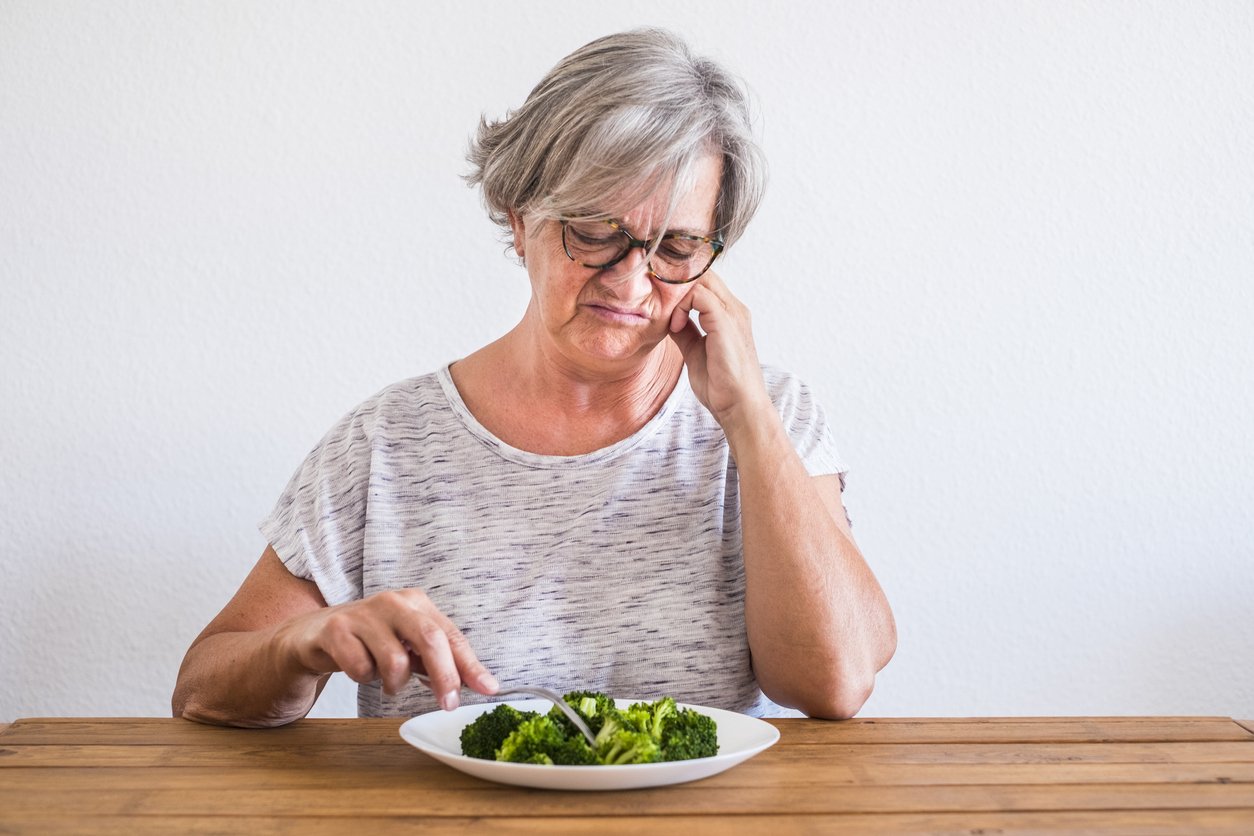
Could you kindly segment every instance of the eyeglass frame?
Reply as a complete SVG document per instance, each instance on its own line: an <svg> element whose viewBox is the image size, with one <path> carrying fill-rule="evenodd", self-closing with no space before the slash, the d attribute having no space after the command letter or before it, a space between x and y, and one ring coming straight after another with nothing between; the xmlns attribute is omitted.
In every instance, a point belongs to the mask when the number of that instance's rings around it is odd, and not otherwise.
<svg viewBox="0 0 1254 836"><path fill-rule="evenodd" d="M617 257L603 264L590 264L580 261L571 253L566 237L567 227L572 219L561 219L563 251L571 261L581 266L593 269L603 269L614 266L626 258L633 248L641 248L647 256L653 246L667 239L676 239L701 242L712 246L713 254L705 267L696 275L684 280L669 279L661 276L652 268L651 261L646 259L648 275L666 284L683 285L695 281L707 272L724 249L724 242L717 238L673 232L664 233L652 239L641 240L636 238L618 221L611 219L603 219L605 223L624 235L628 240L628 245Z"/></svg>

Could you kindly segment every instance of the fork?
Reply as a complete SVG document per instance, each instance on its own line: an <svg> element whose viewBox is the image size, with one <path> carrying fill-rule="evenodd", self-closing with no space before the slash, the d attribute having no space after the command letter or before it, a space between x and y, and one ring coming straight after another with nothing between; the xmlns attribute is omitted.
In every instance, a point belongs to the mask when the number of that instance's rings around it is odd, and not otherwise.
<svg viewBox="0 0 1254 836"><path fill-rule="evenodd" d="M547 688L528 686L518 686L516 687L499 689L494 696L503 696L513 694L525 694L545 699L553 703L574 726L583 734L591 747L595 742L595 736L587 724L579 714L571 708L559 694ZM415 677L430 687L430 678L423 673L414 673Z"/></svg>

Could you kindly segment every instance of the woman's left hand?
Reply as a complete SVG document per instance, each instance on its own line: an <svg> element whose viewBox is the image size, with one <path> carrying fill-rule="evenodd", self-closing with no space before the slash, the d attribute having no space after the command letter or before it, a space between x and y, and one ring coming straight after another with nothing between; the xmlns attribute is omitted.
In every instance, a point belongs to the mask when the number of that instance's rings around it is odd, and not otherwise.
<svg viewBox="0 0 1254 836"><path fill-rule="evenodd" d="M727 432L742 420L752 421L759 409L771 407L756 352L748 308L732 294L721 278L711 271L706 273L673 310L670 323L670 335L682 351L694 393ZM691 310L697 312L696 322L690 315Z"/></svg>

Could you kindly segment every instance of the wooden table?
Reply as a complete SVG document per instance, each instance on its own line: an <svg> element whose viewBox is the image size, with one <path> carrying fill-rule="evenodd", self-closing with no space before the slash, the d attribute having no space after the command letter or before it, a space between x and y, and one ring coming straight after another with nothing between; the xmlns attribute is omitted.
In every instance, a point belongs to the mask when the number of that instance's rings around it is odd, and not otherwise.
<svg viewBox="0 0 1254 836"><path fill-rule="evenodd" d="M307 720L276 730L225 730L172 719L24 719L0 732L0 833L300 833L488 830L509 833L668 833L889 832L1092 831L1138 833L1254 833L1254 728L1226 718L1121 718L780 720L780 743L742 765L703 781L663 788L618 792L575 793L513 788L480 781L435 762L398 738L399 720Z"/></svg>

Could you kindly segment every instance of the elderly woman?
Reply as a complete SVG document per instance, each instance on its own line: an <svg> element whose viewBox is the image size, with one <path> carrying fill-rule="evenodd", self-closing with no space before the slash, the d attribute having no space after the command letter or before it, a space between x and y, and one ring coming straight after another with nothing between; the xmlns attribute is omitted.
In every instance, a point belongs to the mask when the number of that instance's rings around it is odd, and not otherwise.
<svg viewBox="0 0 1254 836"><path fill-rule="evenodd" d="M518 324L500 339L437 371L390 386L342 418L308 456L261 527L270 544L232 600L191 645L173 699L174 714L198 721L246 726L280 725L306 715L332 671L342 671L358 683L362 716L410 715L495 693L499 681L638 698L671 697L763 716L790 706L814 717L843 718L858 712L895 648L895 626L883 592L853 541L842 503L843 468L822 410L796 377L758 363L748 311L710 266L741 235L759 203L764 176L741 88L730 75L664 31L638 30L595 40L560 62L507 119L481 125L469 158L491 216L507 231L531 281L531 299ZM431 689L413 677L425 670Z"/></svg>

